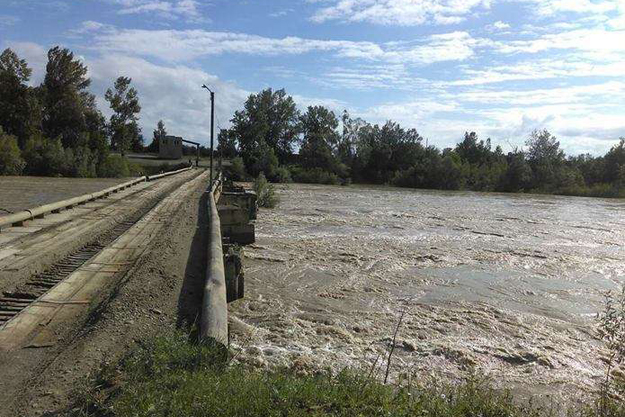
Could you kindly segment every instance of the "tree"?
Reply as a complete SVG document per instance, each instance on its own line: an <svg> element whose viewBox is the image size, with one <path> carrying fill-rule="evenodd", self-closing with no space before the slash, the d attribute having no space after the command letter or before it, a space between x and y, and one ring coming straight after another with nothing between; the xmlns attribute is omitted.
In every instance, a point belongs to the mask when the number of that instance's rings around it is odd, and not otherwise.
<svg viewBox="0 0 625 417"><path fill-rule="evenodd" d="M231 130L238 143L240 152L248 169L252 163L250 159L253 154L256 159L262 149L271 150L281 164L289 162L293 152L293 147L298 140L299 126L299 113L292 98L286 94L285 90L278 90L266 89L259 93L250 95L246 101L243 110L235 112L234 116L231 120L232 124ZM267 178L272 178L266 171ZM249 172L255 176L259 173Z"/></svg>
<svg viewBox="0 0 625 417"><path fill-rule="evenodd" d="M237 144L237 139L236 135L234 131L230 129L221 129L218 136L218 143L217 150L220 155L224 158L233 158L238 155Z"/></svg>
<svg viewBox="0 0 625 417"><path fill-rule="evenodd" d="M300 157L303 166L307 168L320 168L330 172L337 173L337 169L338 161L333 152L337 148L339 141L339 136L336 130L338 126L338 120L333 112L322 106L310 106L305 114L300 117L301 129L303 136L302 145L300 149Z"/></svg>
<svg viewBox="0 0 625 417"><path fill-rule="evenodd" d="M9 48L6 48L0 56L0 71L3 73L9 74L17 79L21 83L26 83L29 81L32 74L32 69L29 68L26 61L18 57L16 53Z"/></svg>
<svg viewBox="0 0 625 417"><path fill-rule="evenodd" d="M167 136L167 131L164 124L163 120L159 120L157 124L157 128L153 132L153 139L151 143L147 149L148 152L157 153L159 152L159 142L161 138Z"/></svg>
<svg viewBox="0 0 625 417"><path fill-rule="evenodd" d="M502 183L500 188L504 191L511 192L516 192L521 191L530 187L532 172L530 167L526 160L526 154L520 150L516 149L508 154L507 158L508 168L505 172L502 178Z"/></svg>
<svg viewBox="0 0 625 417"><path fill-rule="evenodd" d="M45 135L50 138L60 137L64 147L74 147L79 145L78 141L82 133L88 130L86 114L94 109L94 97L86 90L90 84L90 79L86 76L88 71L86 66L74 57L73 53L67 49L62 49L58 46L49 50L45 78L41 88L41 94L43 98L43 127Z"/></svg>
<svg viewBox="0 0 625 417"><path fill-rule="evenodd" d="M112 145L124 155L126 151L132 148L136 149L139 142L140 144L140 129L137 123L138 119L137 115L141 110L138 97L138 93L135 88L130 86L131 82L131 78L121 76L114 82L114 90L109 88L106 92L105 97L114 113L110 119L110 123L111 139Z"/></svg>
<svg viewBox="0 0 625 417"><path fill-rule="evenodd" d="M397 123L388 120L382 127L367 125L360 128L356 144L356 156L358 163L351 169L361 172L363 179L376 183L390 183L394 177L396 172L406 170L412 167L423 154L422 138L415 129L404 129Z"/></svg>
<svg viewBox="0 0 625 417"><path fill-rule="evenodd" d="M28 137L40 129L41 115L40 107L33 89L27 85L32 73L25 60L21 59L10 49L5 49L0 56L0 124L9 135L13 135L17 137L18 144L22 147Z"/></svg>
<svg viewBox="0 0 625 417"><path fill-rule="evenodd" d="M533 188L551 188L557 185L557 180L560 173L558 172L563 166L565 159L564 153L560 148L560 144L555 137L550 134L547 130L534 130L525 144L528 146L527 155L527 161L533 172Z"/></svg>
<svg viewBox="0 0 625 417"><path fill-rule="evenodd" d="M487 139L485 143L482 139L478 143L478 135L474 132L469 133L465 131L464 140L456 145L455 151L461 158L462 160L472 164L484 164L490 162L491 150L491 146L490 139Z"/></svg>
<svg viewBox="0 0 625 417"><path fill-rule="evenodd" d="M615 182L619 180L621 167L625 166L625 138L620 138L619 143L613 146L608 152L605 157L605 172L604 176L606 182Z"/></svg>

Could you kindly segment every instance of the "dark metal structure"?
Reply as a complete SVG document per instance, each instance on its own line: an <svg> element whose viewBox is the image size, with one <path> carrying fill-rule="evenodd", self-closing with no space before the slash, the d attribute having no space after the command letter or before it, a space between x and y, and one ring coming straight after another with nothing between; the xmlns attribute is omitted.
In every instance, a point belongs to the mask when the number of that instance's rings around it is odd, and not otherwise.
<svg viewBox="0 0 625 417"><path fill-rule="evenodd" d="M183 143L188 143L196 146L196 167L200 166L199 165L200 151L200 145L199 143L183 139L182 140Z"/></svg>
<svg viewBox="0 0 625 417"><path fill-rule="evenodd" d="M214 175L213 166L214 140L214 112L215 94L210 88L205 85L202 85L202 88L204 88L210 92L211 104L211 131L210 138L211 136L210 169L210 177L211 185L213 182L213 173Z"/></svg>

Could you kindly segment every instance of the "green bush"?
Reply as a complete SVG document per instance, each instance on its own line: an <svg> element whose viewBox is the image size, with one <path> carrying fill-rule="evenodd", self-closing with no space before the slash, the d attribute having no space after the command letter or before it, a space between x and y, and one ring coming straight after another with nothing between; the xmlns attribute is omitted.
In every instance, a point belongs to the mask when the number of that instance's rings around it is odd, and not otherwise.
<svg viewBox="0 0 625 417"><path fill-rule="evenodd" d="M275 189L273 185L269 183L262 172L261 172L257 178L254 183L254 191L256 192L258 205L259 207L270 208L274 208L278 204L279 200L278 196L275 193Z"/></svg>
<svg viewBox="0 0 625 417"><path fill-rule="evenodd" d="M236 157L232 159L230 166L226 167L225 171L228 178L233 181L241 181L245 179L246 175L244 163L242 157Z"/></svg>
<svg viewBox="0 0 625 417"><path fill-rule="evenodd" d="M26 171L29 175L52 176L60 176L71 175L71 165L67 159L73 159L73 154L68 155L62 145L60 138L54 139L47 139L40 135L34 135L26 142L23 153L24 160L26 161Z"/></svg>
<svg viewBox="0 0 625 417"><path fill-rule="evenodd" d="M279 183L288 183L292 182L292 180L290 172L286 167L281 166L276 169L275 174L275 181Z"/></svg>
<svg viewBox="0 0 625 417"><path fill-rule="evenodd" d="M307 183L322 184L335 185L340 183L339 177L335 174L324 170L319 168L306 169L300 166L291 166L291 175L294 181L300 183Z"/></svg>
<svg viewBox="0 0 625 417"><path fill-rule="evenodd" d="M133 177L137 177L147 175L148 173L146 167L146 166L140 164L140 163L129 161L127 161L129 172L129 176ZM176 170L170 165L169 164L168 169L165 169L165 172L172 170ZM183 167L189 166L186 164L179 164L185 166Z"/></svg>
<svg viewBox="0 0 625 417"><path fill-rule="evenodd" d="M131 174L128 162L127 160L119 155L108 155L106 159L102 162L98 168L98 177L118 178L129 177Z"/></svg>
<svg viewBox="0 0 625 417"><path fill-rule="evenodd" d="M21 156L16 137L4 133L0 126L0 175L20 175L24 169L25 163Z"/></svg>
<svg viewBox="0 0 625 417"><path fill-rule="evenodd" d="M68 175L75 177L91 178L97 176L97 155L86 146L73 149L69 148L65 150L67 163L69 168Z"/></svg>
<svg viewBox="0 0 625 417"><path fill-rule="evenodd" d="M555 194L571 196L593 197L608 198L621 198L625 197L625 189L613 184L605 183L598 183L591 186L579 185L570 186L560 190L556 190Z"/></svg>

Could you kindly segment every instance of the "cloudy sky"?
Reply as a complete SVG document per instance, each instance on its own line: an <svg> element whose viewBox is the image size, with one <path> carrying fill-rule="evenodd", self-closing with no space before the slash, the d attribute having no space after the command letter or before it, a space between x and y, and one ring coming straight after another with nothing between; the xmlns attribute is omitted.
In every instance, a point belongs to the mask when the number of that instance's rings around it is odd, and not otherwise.
<svg viewBox="0 0 625 417"><path fill-rule="evenodd" d="M324 104L338 113L345 109L376 124L391 119L415 128L433 144L446 148L461 139L464 130L473 130L507 150L522 144L531 130L544 127L555 133L568 153L603 153L625 134L625 0L105 0L0 0L0 47L12 47L34 67L33 84L42 81L47 49L58 44L72 49L88 66L101 109L108 115L103 93L119 75L131 76L142 100L141 123L147 138L160 118L164 120L170 133L205 142L208 138L208 94L199 87L205 82L217 92L217 125L227 127L232 114L250 93L266 88L286 88L303 110L307 105Z"/></svg>

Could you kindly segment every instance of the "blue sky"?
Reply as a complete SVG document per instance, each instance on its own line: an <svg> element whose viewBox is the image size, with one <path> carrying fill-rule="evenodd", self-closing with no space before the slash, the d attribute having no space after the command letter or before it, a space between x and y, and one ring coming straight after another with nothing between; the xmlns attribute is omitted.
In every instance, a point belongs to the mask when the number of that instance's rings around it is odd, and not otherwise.
<svg viewBox="0 0 625 417"><path fill-rule="evenodd" d="M249 94L267 87L286 88L303 110L309 105L324 104L339 114L344 109L375 124L391 119L416 129L433 144L452 147L466 130L475 130L483 138L490 137L506 151L523 143L531 130L544 127L556 134L567 153L604 153L625 133L625 0L289 0L0 0L0 47L11 47L34 68L33 84L42 81L48 48L58 44L72 49L88 66L101 109L109 115L103 93L119 75L131 76L140 94L142 107L141 124L148 139L158 119L163 119L170 133L206 142L208 138L208 94L199 87L205 82L216 90L218 126L227 128L231 116Z"/></svg>

